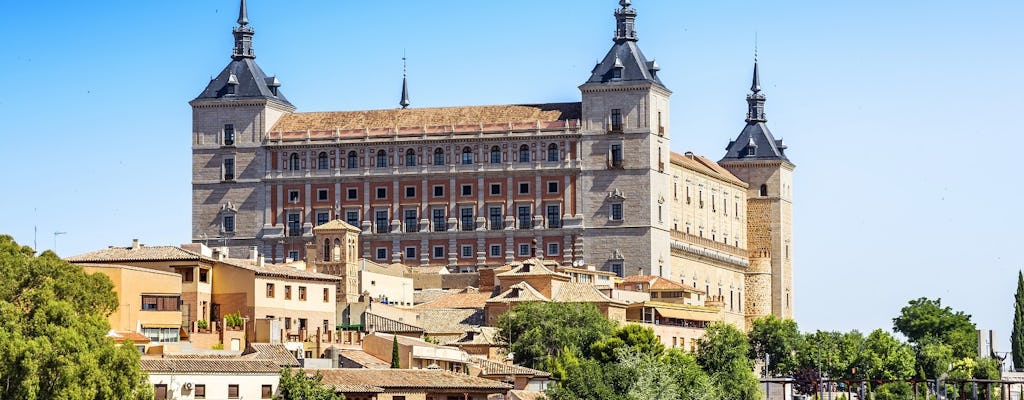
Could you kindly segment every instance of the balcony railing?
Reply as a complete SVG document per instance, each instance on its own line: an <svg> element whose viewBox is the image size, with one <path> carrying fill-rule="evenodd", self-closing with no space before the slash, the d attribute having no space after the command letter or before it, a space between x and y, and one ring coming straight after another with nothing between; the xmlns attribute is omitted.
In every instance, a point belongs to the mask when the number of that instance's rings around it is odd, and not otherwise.
<svg viewBox="0 0 1024 400"><path fill-rule="evenodd" d="M671 232L671 237L676 240L683 242L695 244L703 247L712 249L743 258L749 258L749 254L748 250L709 239L679 231L673 230Z"/></svg>

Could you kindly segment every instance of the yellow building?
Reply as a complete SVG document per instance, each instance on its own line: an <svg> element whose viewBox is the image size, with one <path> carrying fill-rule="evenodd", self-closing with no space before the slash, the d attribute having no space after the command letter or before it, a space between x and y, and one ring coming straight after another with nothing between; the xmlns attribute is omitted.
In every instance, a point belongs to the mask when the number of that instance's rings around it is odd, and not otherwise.
<svg viewBox="0 0 1024 400"><path fill-rule="evenodd" d="M178 342L184 334L181 307L181 277L176 273L116 264L80 264L87 273L100 273L108 276L113 283L118 299L118 308L107 317L113 330L119 332L139 332L149 338L153 343Z"/></svg>

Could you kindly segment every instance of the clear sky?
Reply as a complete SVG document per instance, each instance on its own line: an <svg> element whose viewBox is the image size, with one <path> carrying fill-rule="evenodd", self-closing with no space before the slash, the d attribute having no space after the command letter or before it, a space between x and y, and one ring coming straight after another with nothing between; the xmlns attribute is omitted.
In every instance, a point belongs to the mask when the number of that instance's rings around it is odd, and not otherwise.
<svg viewBox="0 0 1024 400"><path fill-rule="evenodd" d="M789 145L788 155L795 163L795 315L802 329L891 329L891 319L909 299L929 295L972 315L981 328L998 329L1002 351L1007 351L1016 273L1024 264L1014 252L1022 239L1021 185L1018 181L1024 94L1022 1L725 1L635 0L640 48L661 65L660 77L672 91L672 148L718 158L742 128L756 33L770 128ZM41 250L56 244L59 255L66 256L140 239L147 244L180 244L190 240L190 109L188 104L229 61L237 0L97 2L7 1L0 17L0 144L7 161L0 207L0 230L31 246L36 225ZM283 83L281 90L302 111L394 108L399 100L403 51L408 57L412 107L579 101L578 87L612 43L614 0L510 1L249 1L257 63Z"/></svg>

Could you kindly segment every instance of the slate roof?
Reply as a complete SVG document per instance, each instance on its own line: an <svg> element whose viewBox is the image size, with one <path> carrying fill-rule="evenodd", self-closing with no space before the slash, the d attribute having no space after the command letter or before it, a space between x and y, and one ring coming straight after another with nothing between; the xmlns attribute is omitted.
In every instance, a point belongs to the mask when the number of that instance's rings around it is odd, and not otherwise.
<svg viewBox="0 0 1024 400"><path fill-rule="evenodd" d="M648 61L637 45L637 37L633 26L637 13L635 9L630 8L629 2L624 2L621 9L617 10L615 14L617 23L614 44L604 58L595 66L589 79L582 87L594 85L630 85L640 83L648 83L657 85L667 90L657 75L659 68L655 61ZM615 68L621 68L621 74L619 78L613 76Z"/></svg>
<svg viewBox="0 0 1024 400"><path fill-rule="evenodd" d="M419 322L425 332L430 335L445 334L461 334L485 324L483 309L469 308L463 309L427 309L419 311Z"/></svg>
<svg viewBox="0 0 1024 400"><path fill-rule="evenodd" d="M260 360L268 360L276 362L280 367L296 367L301 366L299 362L291 352L283 344L263 343L253 343L241 354L249 358Z"/></svg>
<svg viewBox="0 0 1024 400"><path fill-rule="evenodd" d="M393 369L381 370L359 369L324 369L318 370L306 369L306 373L311 375L318 371L323 374L323 383L335 387L336 390L343 391L347 388L375 387L385 390L403 390L430 389L434 390L455 389L460 390L499 393L512 389L511 385L504 383L482 378L440 370L416 369ZM351 392L361 392L356 389Z"/></svg>
<svg viewBox="0 0 1024 400"><path fill-rule="evenodd" d="M481 376L499 376L503 377L509 375L518 376L541 377L551 377L550 373L517 365L510 365L490 360L483 357L474 356L470 359L482 369Z"/></svg>
<svg viewBox="0 0 1024 400"><path fill-rule="evenodd" d="M255 100L273 100L281 103L289 107L294 108L279 89L275 94L270 85L280 85L276 78L267 76L251 57L232 60L207 86L193 101L211 100L232 101ZM237 83L234 94L228 94L228 84L232 77Z"/></svg>
<svg viewBox="0 0 1024 400"><path fill-rule="evenodd" d="M784 152L786 147L781 140L776 140L767 126L764 111L764 104L767 98L761 91L759 80L758 64L755 60L751 89L751 94L747 95L748 110L746 119L747 123L736 139L730 142L726 147L727 153L720 162L729 161L749 161L778 160L789 162ZM754 149L753 154L748 150Z"/></svg>
<svg viewBox="0 0 1024 400"><path fill-rule="evenodd" d="M65 258L66 261L78 263L79 262L109 262L142 261L200 261L213 262L213 260L195 253L188 251L176 246L151 246L141 245L135 248L129 247L117 247L111 246L107 248L70 257Z"/></svg>
<svg viewBox="0 0 1024 400"><path fill-rule="evenodd" d="M142 370L148 373L216 373L247 374L279 374L281 368L276 362L268 360L234 359L209 359L187 358L142 358L140 362Z"/></svg>
<svg viewBox="0 0 1024 400"><path fill-rule="evenodd" d="M319 112L292 113L281 116L270 132L281 132L341 130L372 128L414 127L448 125L464 125L544 121L577 120L581 118L581 102L572 103L556 103L525 105L503 105L397 109L358 111Z"/></svg>

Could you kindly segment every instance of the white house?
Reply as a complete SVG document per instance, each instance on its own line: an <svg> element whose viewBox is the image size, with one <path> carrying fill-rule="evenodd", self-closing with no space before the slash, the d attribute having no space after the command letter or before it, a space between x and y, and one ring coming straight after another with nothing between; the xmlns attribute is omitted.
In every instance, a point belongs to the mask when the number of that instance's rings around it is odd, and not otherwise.
<svg viewBox="0 0 1024 400"><path fill-rule="evenodd" d="M277 362L270 360L242 359L165 358L164 358L142 358L141 363L142 370L146 372L154 389L156 400L230 399L271 399L277 391L280 378L280 368Z"/></svg>

